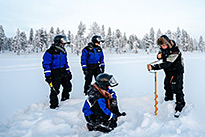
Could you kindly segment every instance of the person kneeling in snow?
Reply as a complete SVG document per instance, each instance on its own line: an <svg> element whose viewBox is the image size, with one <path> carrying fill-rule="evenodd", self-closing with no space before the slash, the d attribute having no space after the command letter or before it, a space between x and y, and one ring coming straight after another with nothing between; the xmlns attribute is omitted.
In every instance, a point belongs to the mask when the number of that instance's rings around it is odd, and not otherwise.
<svg viewBox="0 0 205 137"><path fill-rule="evenodd" d="M117 98L115 93L111 88L110 90L109 86L113 87L119 85L116 81L113 76L105 73L100 73L96 78L96 82L92 85L91 85L89 90L88 91L88 98L86 99L82 110L84 114L85 118L88 123L87 122L87 127L89 131L94 131L92 130L104 132L109 132L114 129L117 125L117 118L120 116L124 116L127 114L124 112L120 113L118 107L117 102Z"/></svg>
<svg viewBox="0 0 205 137"><path fill-rule="evenodd" d="M163 63L152 65L148 64L148 70L157 70L164 69L165 74L166 76L164 82L165 86L164 87L166 91L164 100L166 101L173 100L173 94L176 94L176 98L175 117L179 117L180 112L181 112L185 105L184 96L182 89L183 89L183 78L184 68L182 54L174 41L169 39L166 35L162 35L157 41L157 44L160 46L160 50L157 56L158 59L163 61L161 62Z"/></svg>

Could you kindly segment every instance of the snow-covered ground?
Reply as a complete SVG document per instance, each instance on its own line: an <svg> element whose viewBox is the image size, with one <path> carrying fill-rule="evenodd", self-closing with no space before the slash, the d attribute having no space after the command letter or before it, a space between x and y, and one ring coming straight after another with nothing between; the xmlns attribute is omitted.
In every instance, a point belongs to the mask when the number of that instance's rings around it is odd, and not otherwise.
<svg viewBox="0 0 205 137"><path fill-rule="evenodd" d="M69 136L124 136L158 136L165 137L169 136L178 137L201 137L205 136L205 120L204 116L205 110L204 108L205 104L204 79L205 75L203 71L205 64L205 54L200 53L184 53L185 68L184 83L184 87L185 99L187 103L179 119L173 117L175 102L163 102L164 95L163 84L164 75L163 71L158 71L158 88L159 102L158 106L159 110L157 116L154 115L154 75L146 70L146 64L157 59L155 54L148 55L144 53L137 54L115 55L105 54L106 72L114 75L115 79L119 82L119 86L113 89L117 92L120 110L127 113L127 117L120 117L118 123L118 127L113 131L107 134L96 132L88 132L85 126L85 121L81 110L85 98L83 92L83 88L84 80L80 65L80 57L75 55L68 55L69 63L73 76L72 82L73 86L73 90L71 94L71 99L61 103L59 108L55 110L50 110L48 106L49 89L48 85L44 82L44 77L43 70L41 65L42 61L42 54L37 54L17 56L10 53L0 54L0 132L0 136L5 137L17 136L32 137L40 136L44 137Z"/></svg>

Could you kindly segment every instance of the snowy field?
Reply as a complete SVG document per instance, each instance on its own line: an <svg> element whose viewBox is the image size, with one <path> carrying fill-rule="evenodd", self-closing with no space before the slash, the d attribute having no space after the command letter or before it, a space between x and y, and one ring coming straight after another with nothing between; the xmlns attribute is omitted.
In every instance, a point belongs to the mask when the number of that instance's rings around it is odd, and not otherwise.
<svg viewBox="0 0 205 137"><path fill-rule="evenodd" d="M73 76L72 82L73 88L71 95L71 99L61 103L59 108L55 110L50 110L48 102L49 92L49 87L46 82L45 84L43 70L41 65L42 61L42 54L25 55L19 56L10 53L0 54L0 136L5 137L21 136L26 137L44 137L71 136L75 137L82 136L112 136L120 137L129 136L134 137L138 136L159 137L205 137L205 120L204 116L205 110L205 100L204 81L205 75L203 71L205 66L205 54L197 53L183 53L185 64L184 87L185 99L187 103L179 119L173 117L175 104L173 102L163 102L164 95L163 84L164 75L163 71L158 71L158 88L159 102L158 106L159 110L157 116L154 115L154 75L146 70L146 64L156 60L156 54L148 55L144 53L137 54L115 55L105 54L106 72L114 75L115 79L119 82L119 86L113 89L117 92L120 110L127 113L127 117L120 117L118 121L118 127L107 135L99 132L88 132L85 126L85 121L81 110L85 99L83 92L84 79L80 64L80 57L75 55L68 55L69 63Z"/></svg>

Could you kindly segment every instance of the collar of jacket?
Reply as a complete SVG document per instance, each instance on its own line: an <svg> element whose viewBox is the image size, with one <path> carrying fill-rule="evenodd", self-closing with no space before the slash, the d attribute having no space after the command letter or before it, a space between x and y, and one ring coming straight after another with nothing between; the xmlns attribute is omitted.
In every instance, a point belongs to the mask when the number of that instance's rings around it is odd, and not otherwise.
<svg viewBox="0 0 205 137"><path fill-rule="evenodd" d="M54 44L54 48L64 53L65 55L66 51L65 48L55 45Z"/></svg>

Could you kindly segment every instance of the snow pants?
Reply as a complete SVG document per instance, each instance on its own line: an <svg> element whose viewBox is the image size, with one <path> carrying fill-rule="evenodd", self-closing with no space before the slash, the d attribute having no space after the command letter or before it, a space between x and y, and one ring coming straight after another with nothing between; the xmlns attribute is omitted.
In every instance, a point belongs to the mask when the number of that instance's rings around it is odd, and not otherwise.
<svg viewBox="0 0 205 137"><path fill-rule="evenodd" d="M85 77L84 92L87 96L87 90L89 89L89 85L91 84L93 76L95 77L96 80L96 78L101 72L99 67L95 68L97 69L89 69L88 67L88 73Z"/></svg>
<svg viewBox="0 0 205 137"><path fill-rule="evenodd" d="M164 86L165 84L164 88L166 92L165 93L165 97L169 98L170 100L172 99L173 101L173 95L176 94L176 105L175 110L177 111L181 111L185 105L184 96L184 94L182 90L183 90L183 73L178 73L180 74L171 75L173 74L166 74L166 76L164 82Z"/></svg>
<svg viewBox="0 0 205 137"><path fill-rule="evenodd" d="M58 99L57 95L60 93L59 88L60 90L60 85L64 86L63 87L63 90L61 98L61 101L63 101L67 99L69 99L70 95L69 93L70 93L72 88L72 84L71 83L68 75L65 75L65 76L57 78L53 78L52 80L53 86L55 90L55 91L51 89L50 98L50 108L54 108L58 107Z"/></svg>

